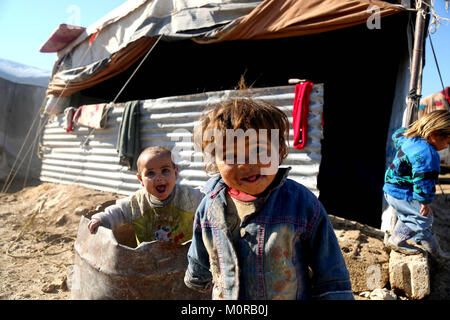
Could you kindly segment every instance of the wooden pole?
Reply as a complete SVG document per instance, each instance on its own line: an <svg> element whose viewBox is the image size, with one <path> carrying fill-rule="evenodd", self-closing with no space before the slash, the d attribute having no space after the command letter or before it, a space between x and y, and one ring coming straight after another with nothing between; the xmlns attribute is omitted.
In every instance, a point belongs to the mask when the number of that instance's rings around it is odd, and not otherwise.
<svg viewBox="0 0 450 320"><path fill-rule="evenodd" d="M421 88L418 88L419 76L421 73L420 67L422 66L421 61L423 57L423 49L425 30L425 21L426 17L428 0L417 0L416 5L421 4L416 14L416 18L414 40L413 52L410 69L410 74L409 93L407 97L407 103L402 123L402 126L406 127L413 122L415 118L413 112L417 111L417 107L419 102L421 92Z"/></svg>

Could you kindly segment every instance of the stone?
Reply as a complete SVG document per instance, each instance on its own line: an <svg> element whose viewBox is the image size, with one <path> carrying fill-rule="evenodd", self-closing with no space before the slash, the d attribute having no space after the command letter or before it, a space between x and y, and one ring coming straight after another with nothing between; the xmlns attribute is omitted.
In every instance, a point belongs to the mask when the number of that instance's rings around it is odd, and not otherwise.
<svg viewBox="0 0 450 320"><path fill-rule="evenodd" d="M67 283L67 276L64 276L60 279L56 279L51 283L50 284L46 283L42 286L41 291L45 293L56 293L59 289L66 291L68 290Z"/></svg>
<svg viewBox="0 0 450 320"><path fill-rule="evenodd" d="M369 298L372 300L397 300L397 295L391 291L386 288L377 288L370 293Z"/></svg>
<svg viewBox="0 0 450 320"><path fill-rule="evenodd" d="M67 218L65 214L61 215L58 219L57 217L55 224L58 226L62 226L68 222Z"/></svg>
<svg viewBox="0 0 450 320"><path fill-rule="evenodd" d="M364 292L360 292L359 295L360 296L364 298L369 298L371 293L370 291L362 291Z"/></svg>
<svg viewBox="0 0 450 320"><path fill-rule="evenodd" d="M390 254L389 267L389 279L391 287L395 292L405 294L409 299L418 300L423 299L430 294L430 267L428 259L428 255L425 251L421 251L421 253L414 255L406 255L392 250Z"/></svg>
<svg viewBox="0 0 450 320"><path fill-rule="evenodd" d="M56 293L58 288L59 288L59 285L55 283L50 283L52 284L46 284L42 286L41 290L45 293Z"/></svg>
<svg viewBox="0 0 450 320"><path fill-rule="evenodd" d="M71 289L69 289L67 281L68 281L67 275L65 275L61 278L60 283L60 289L64 291L68 291Z"/></svg>
<svg viewBox="0 0 450 320"><path fill-rule="evenodd" d="M90 210L86 208L82 208L80 207L76 209L75 208L74 214L78 216L86 216L89 211Z"/></svg>

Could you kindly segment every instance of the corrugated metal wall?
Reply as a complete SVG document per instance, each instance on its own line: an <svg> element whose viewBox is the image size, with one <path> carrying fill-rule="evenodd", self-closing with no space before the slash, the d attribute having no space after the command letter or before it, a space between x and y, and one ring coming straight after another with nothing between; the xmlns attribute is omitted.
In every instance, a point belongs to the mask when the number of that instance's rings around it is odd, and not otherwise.
<svg viewBox="0 0 450 320"><path fill-rule="evenodd" d="M106 129L97 129L89 137L89 145L83 146L91 129L79 127L68 133L62 128L63 114L49 121L45 129L42 142L43 160L41 180L56 183L77 184L96 189L129 195L141 187L135 173L120 165L116 148L117 136L123 112L123 104L116 104L108 113L107 125ZM179 183L194 186L202 185L209 178L203 170L202 155L194 151L193 136L194 124L206 106L237 95L236 91L228 90L198 94L163 98L142 101L141 110L141 148L153 145L162 145L170 148L180 155L179 162ZM323 104L323 84L315 84L310 97L308 140L306 147L300 151L292 148L293 134L292 126L290 132L290 154L283 164L292 167L290 177L304 185L317 195L317 176L321 159L321 128ZM292 107L294 98L294 86L248 89L248 95L254 98L268 101L274 104L287 114L292 125Z"/></svg>

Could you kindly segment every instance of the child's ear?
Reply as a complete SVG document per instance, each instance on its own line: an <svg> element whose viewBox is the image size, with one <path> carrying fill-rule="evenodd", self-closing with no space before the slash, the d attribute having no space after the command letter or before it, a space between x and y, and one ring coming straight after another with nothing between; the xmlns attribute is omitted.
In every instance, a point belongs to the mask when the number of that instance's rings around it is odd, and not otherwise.
<svg viewBox="0 0 450 320"><path fill-rule="evenodd" d="M143 183L141 174L138 172L136 175L142 186L143 186Z"/></svg>
<svg viewBox="0 0 450 320"><path fill-rule="evenodd" d="M438 136L438 132L436 131L432 131L429 135L427 139L426 138L427 142L435 143L436 139Z"/></svg>
<svg viewBox="0 0 450 320"><path fill-rule="evenodd" d="M174 170L175 170L175 176L177 180L178 178L178 167L176 166Z"/></svg>
<svg viewBox="0 0 450 320"><path fill-rule="evenodd" d="M430 134L435 138L435 139L441 136L441 132L438 130L434 131Z"/></svg>

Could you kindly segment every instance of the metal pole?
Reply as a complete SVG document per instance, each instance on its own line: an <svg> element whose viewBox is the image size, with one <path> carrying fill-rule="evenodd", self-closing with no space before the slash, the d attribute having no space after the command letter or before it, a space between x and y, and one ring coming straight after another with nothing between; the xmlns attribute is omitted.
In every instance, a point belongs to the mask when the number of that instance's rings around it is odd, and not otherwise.
<svg viewBox="0 0 450 320"><path fill-rule="evenodd" d="M421 90L422 89L418 88L419 74L421 77L421 69L420 71L421 61L423 56L424 32L425 23L428 0L419 0L420 7L418 9L416 16L414 42L413 53L411 62L410 73L409 93L407 97L407 103L402 123L402 126L406 127L414 121L414 116L413 112L417 110L419 102ZM417 9L417 2L416 7Z"/></svg>

